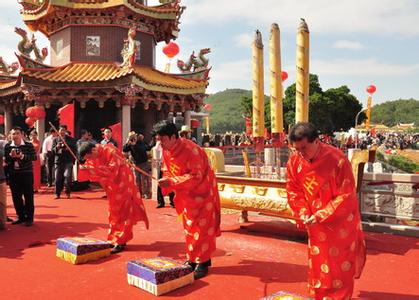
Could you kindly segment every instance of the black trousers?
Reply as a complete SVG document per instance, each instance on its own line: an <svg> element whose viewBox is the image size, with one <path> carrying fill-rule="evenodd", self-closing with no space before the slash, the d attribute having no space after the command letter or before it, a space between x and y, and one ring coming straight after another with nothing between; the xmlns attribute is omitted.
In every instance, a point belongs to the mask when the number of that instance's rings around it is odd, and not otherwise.
<svg viewBox="0 0 419 300"><path fill-rule="evenodd" d="M55 158L53 153L50 150L46 155L46 159L45 163L47 176L47 184L52 185L54 180L54 158Z"/></svg>
<svg viewBox="0 0 419 300"><path fill-rule="evenodd" d="M71 190L72 172L73 167L73 163L69 162L71 163L59 163L55 165L55 194L59 196L63 190L64 188L66 194L70 194Z"/></svg>
<svg viewBox="0 0 419 300"><path fill-rule="evenodd" d="M10 187L13 201L16 212L18 219L23 221L27 220L29 221L33 221L34 215L34 197L33 186L34 182L33 177L33 172L18 173L10 172Z"/></svg>

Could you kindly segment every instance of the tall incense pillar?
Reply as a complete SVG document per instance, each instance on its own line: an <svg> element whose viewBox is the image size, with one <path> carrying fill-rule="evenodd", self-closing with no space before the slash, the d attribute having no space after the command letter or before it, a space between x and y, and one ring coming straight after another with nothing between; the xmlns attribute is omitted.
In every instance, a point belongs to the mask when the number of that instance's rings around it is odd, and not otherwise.
<svg viewBox="0 0 419 300"><path fill-rule="evenodd" d="M206 134L210 134L210 122L209 115L205 117L206 125Z"/></svg>
<svg viewBox="0 0 419 300"><path fill-rule="evenodd" d="M253 101L253 135L255 144L258 151L262 150L260 146L264 144L264 71L263 52L263 48L262 35L258 29L255 34L255 37L252 48L253 79L252 95Z"/></svg>
<svg viewBox="0 0 419 300"><path fill-rule="evenodd" d="M295 119L296 123L301 122L308 122L309 116L309 30L307 25L304 19L302 19L298 29L297 38L297 54L296 63L297 67L296 82L296 110Z"/></svg>
<svg viewBox="0 0 419 300"><path fill-rule="evenodd" d="M370 129L371 112L372 102L372 96L369 96L367 102L367 107L366 116L367 118L365 123L366 127L366 129Z"/></svg>
<svg viewBox="0 0 419 300"><path fill-rule="evenodd" d="M270 98L271 120L271 130L272 136L274 143L280 141L280 135L283 131L283 90L281 74L281 60L280 37L280 32L278 24L274 23L271 28L269 49L270 59Z"/></svg>

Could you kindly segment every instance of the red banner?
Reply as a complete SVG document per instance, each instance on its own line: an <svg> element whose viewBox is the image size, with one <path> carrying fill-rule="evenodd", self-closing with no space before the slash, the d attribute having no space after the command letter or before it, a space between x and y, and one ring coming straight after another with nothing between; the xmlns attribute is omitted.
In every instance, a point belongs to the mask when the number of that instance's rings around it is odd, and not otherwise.
<svg viewBox="0 0 419 300"><path fill-rule="evenodd" d="M75 135L74 129L75 130L74 122L75 116L75 108L74 104L67 104L58 110L58 115L60 119L60 125L66 125L68 130L73 138Z"/></svg>
<svg viewBox="0 0 419 300"><path fill-rule="evenodd" d="M120 122L110 126L109 127L112 131L112 137L116 142L118 146L118 149L122 151L122 126L121 122Z"/></svg>

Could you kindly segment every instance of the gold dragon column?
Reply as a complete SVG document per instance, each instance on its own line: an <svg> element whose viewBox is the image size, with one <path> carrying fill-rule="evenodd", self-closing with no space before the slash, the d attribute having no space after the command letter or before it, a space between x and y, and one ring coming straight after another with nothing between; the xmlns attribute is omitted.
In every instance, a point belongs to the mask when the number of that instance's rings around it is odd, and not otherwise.
<svg viewBox="0 0 419 300"><path fill-rule="evenodd" d="M304 19L302 19L298 29L297 38L297 55L296 62L297 66L296 83L296 113L295 118L296 123L301 122L308 122L309 116L309 30L307 25Z"/></svg>
<svg viewBox="0 0 419 300"><path fill-rule="evenodd" d="M264 144L264 71L263 52L263 48L262 35L258 29L255 34L255 37L252 48L253 82L252 92L253 116L253 134L254 140L257 150L261 151L260 146Z"/></svg>
<svg viewBox="0 0 419 300"><path fill-rule="evenodd" d="M283 115L282 103L283 95L283 91L281 73L281 44L280 33L278 24L274 23L271 28L271 35L269 41L269 56L270 74L271 78L270 82L271 92L271 127L272 137L274 141L280 141L280 135L283 131L284 126Z"/></svg>

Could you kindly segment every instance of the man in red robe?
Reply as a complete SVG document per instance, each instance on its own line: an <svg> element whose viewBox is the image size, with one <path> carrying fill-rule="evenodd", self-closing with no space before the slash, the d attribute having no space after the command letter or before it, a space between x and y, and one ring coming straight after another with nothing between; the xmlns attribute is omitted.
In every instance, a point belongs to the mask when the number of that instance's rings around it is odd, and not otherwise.
<svg viewBox="0 0 419 300"><path fill-rule="evenodd" d="M206 152L193 142L179 137L176 125L167 121L163 121L155 125L154 132L163 149L163 178L158 181L164 195L175 192L174 204L178 214L182 216L183 226L186 234L187 254L187 262L194 270L196 279L204 277L208 272L208 267L211 266L211 258L212 254L216 249L216 237L220 236L220 200L216 181L214 173L209 163Z"/></svg>
<svg viewBox="0 0 419 300"><path fill-rule="evenodd" d="M291 144L295 151L289 160L287 168L288 178L287 184L288 202L298 220L298 225L306 226L309 238L308 261L309 266L308 283L310 294L321 300L350 299L353 292L354 279L360 277L365 261L366 252L359 211L354 178L350 163L343 153L338 149L320 142L318 138L318 131L312 123L298 123L291 129L289 137Z"/></svg>
<svg viewBox="0 0 419 300"><path fill-rule="evenodd" d="M148 220L143 202L132 171L130 166L126 161L122 154L116 147L111 144L103 145L94 145L91 143L83 143L79 149L79 153L82 158L87 159L83 167L89 171L89 177L91 181L99 182L106 192L109 203L109 226L108 241L113 246L112 253L117 253L123 250L127 242L133 238L133 226L139 221L143 221L148 229Z"/></svg>

